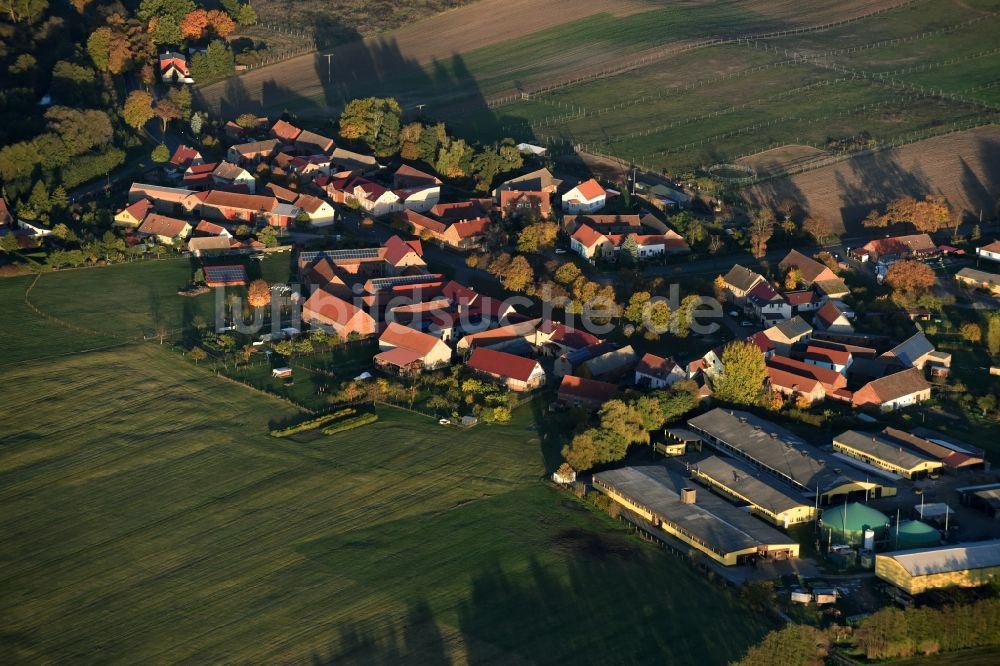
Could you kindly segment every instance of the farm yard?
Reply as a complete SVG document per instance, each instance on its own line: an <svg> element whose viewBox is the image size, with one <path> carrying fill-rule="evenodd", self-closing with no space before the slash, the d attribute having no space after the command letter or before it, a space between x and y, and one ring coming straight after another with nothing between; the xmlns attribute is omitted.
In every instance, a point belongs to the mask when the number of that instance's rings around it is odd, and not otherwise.
<svg viewBox="0 0 1000 666"><path fill-rule="evenodd" d="M274 439L266 431L301 416L288 404L223 380L155 342L131 342L108 350L82 351L146 328L158 307L167 322L183 321L182 297L166 293L183 274L182 261L141 264L163 285L162 293L137 287L127 303L109 296L110 286L126 279L140 285L136 265L43 275L30 296L65 323L44 320L22 302L28 280L3 280L0 293L14 314L2 324L7 349L0 421L0 511L2 580L0 659L5 663L99 660L110 663L145 661L379 663L408 658L424 662L457 662L603 659L723 662L737 657L769 627L680 559L627 536L617 523L540 483L546 469L537 403L521 406L508 426L479 426L456 437L453 430L402 410L380 409L378 423L340 435ZM76 321L101 333L82 335L64 327ZM717 635L698 630L709 620L729 629Z"/></svg>

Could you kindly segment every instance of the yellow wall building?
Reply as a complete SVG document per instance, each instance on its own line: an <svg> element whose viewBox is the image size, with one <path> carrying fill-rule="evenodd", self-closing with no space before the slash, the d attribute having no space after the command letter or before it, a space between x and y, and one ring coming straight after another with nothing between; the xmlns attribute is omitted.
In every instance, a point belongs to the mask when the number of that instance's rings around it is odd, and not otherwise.
<svg viewBox="0 0 1000 666"><path fill-rule="evenodd" d="M963 587L975 587L984 585L1000 575L1000 539L931 548L918 549L877 554L875 570L877 576L910 594L918 594L930 589L954 586Z"/></svg>
<svg viewBox="0 0 1000 666"><path fill-rule="evenodd" d="M672 475L663 466L629 467L596 474L593 478L594 485L611 499L665 532L698 550L721 564L729 566L742 564L758 558L783 559L799 557L799 545L782 533L772 528L723 499L707 493L697 494L694 489L682 487L686 480Z"/></svg>
<svg viewBox="0 0 1000 666"><path fill-rule="evenodd" d="M912 451L884 438L879 434L849 430L833 438L833 450L856 459L878 468L891 472L908 479L916 479L925 477L932 472L938 471L944 466L941 461Z"/></svg>
<svg viewBox="0 0 1000 666"><path fill-rule="evenodd" d="M814 497L810 499L796 489L785 485L747 464L735 459L710 456L693 465L691 471L694 478L724 495L750 505L753 513L778 526L786 528L791 525L813 521L817 516Z"/></svg>

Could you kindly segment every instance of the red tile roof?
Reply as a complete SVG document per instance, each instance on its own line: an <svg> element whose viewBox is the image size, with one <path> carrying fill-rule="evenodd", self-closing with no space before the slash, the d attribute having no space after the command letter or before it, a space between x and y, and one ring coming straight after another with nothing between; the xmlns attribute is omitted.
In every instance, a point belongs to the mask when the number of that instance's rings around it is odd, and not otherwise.
<svg viewBox="0 0 1000 666"><path fill-rule="evenodd" d="M775 345L762 330L746 338L746 341L756 345L764 355L776 349Z"/></svg>
<svg viewBox="0 0 1000 666"><path fill-rule="evenodd" d="M432 233L437 234L443 233L447 228L445 224L414 211L407 209L402 212L404 217L414 228L414 232L419 234L421 229L426 229Z"/></svg>
<svg viewBox="0 0 1000 666"><path fill-rule="evenodd" d="M491 221L487 218L480 218L475 220L458 222L453 223L451 226L455 231L459 238L467 238L483 234L489 228Z"/></svg>
<svg viewBox="0 0 1000 666"><path fill-rule="evenodd" d="M577 241L583 246L588 249L592 248L598 243L606 238L606 236L586 225L581 225L570 238Z"/></svg>
<svg viewBox="0 0 1000 666"><path fill-rule="evenodd" d="M195 228L195 231L200 233L214 235L221 235L226 232L225 228L217 224L202 219Z"/></svg>
<svg viewBox="0 0 1000 666"><path fill-rule="evenodd" d="M326 202L324 200L314 196L306 194L302 194L295 200L294 205L310 213L316 213Z"/></svg>
<svg viewBox="0 0 1000 666"><path fill-rule="evenodd" d="M466 219L472 219L480 217L488 216L492 207L490 200L474 199L464 201L449 203L440 203L433 206L429 212L434 216L446 222L450 221Z"/></svg>
<svg viewBox="0 0 1000 666"><path fill-rule="evenodd" d="M771 385L782 388L810 394L821 388L821 383L810 377L797 374L778 368L768 365L767 370L768 378Z"/></svg>
<svg viewBox="0 0 1000 666"><path fill-rule="evenodd" d="M558 324L549 339L551 342L555 342L574 349L578 349L601 343L600 339L587 332L567 326L564 324Z"/></svg>
<svg viewBox="0 0 1000 666"><path fill-rule="evenodd" d="M397 169L393 176L393 181L394 187L406 187L425 186L440 185L442 181L435 176L404 164Z"/></svg>
<svg viewBox="0 0 1000 666"><path fill-rule="evenodd" d="M530 359L512 354L492 350L477 346L465 364L468 368L498 377L508 378L520 381L527 382L538 364L535 360Z"/></svg>
<svg viewBox="0 0 1000 666"><path fill-rule="evenodd" d="M397 367L404 368L417 361L421 360L423 356L415 351L402 347L395 347L375 355L374 359L380 362L389 364Z"/></svg>
<svg viewBox="0 0 1000 666"><path fill-rule="evenodd" d="M204 193L204 197L198 197L206 204L219 207L255 211L271 211L278 205L278 200L272 196L246 194L219 190L214 190Z"/></svg>
<svg viewBox="0 0 1000 666"><path fill-rule="evenodd" d="M272 182L265 185L263 191L268 192L276 198L286 203L293 203L300 195L296 192Z"/></svg>
<svg viewBox="0 0 1000 666"><path fill-rule="evenodd" d="M878 398L883 403L916 393L930 388L921 371L915 367L880 378L868 383L864 388L870 389Z"/></svg>
<svg viewBox="0 0 1000 666"><path fill-rule="evenodd" d="M379 342L410 350L423 357L430 353L440 341L438 338L391 321L379 338Z"/></svg>
<svg viewBox="0 0 1000 666"><path fill-rule="evenodd" d="M846 366L851 356L849 351L838 349L834 349L812 345L808 345L803 355L804 358L833 364Z"/></svg>
<svg viewBox="0 0 1000 666"><path fill-rule="evenodd" d="M769 367L780 369L797 375L809 377L832 387L845 384L846 380L841 374L831 369L810 364L783 356L773 356L766 362Z"/></svg>
<svg viewBox="0 0 1000 666"><path fill-rule="evenodd" d="M179 167L184 167L190 164L193 160L201 158L201 154L195 149L183 144L178 146L171 158L170 163Z"/></svg>
<svg viewBox="0 0 1000 666"><path fill-rule="evenodd" d="M823 306L816 311L816 316L819 321L823 323L825 328L828 328L836 322L843 314L836 306L833 302L828 300Z"/></svg>
<svg viewBox="0 0 1000 666"><path fill-rule="evenodd" d="M271 132L274 137L288 143L293 142L300 134L302 130L283 120L279 120L271 127Z"/></svg>
<svg viewBox="0 0 1000 666"><path fill-rule="evenodd" d="M816 296L815 292L811 290L791 291L787 291L784 295L789 304L793 306L799 306L812 303L816 301Z"/></svg>
<svg viewBox="0 0 1000 666"><path fill-rule="evenodd" d="M664 358L647 352L640 360L635 372L658 378L666 378L676 366L676 364L673 359Z"/></svg>
<svg viewBox="0 0 1000 666"><path fill-rule="evenodd" d="M614 398L618 393L618 387L613 384L597 380L569 375L565 375L562 379L558 392L560 399L574 398L596 403L603 403Z"/></svg>
<svg viewBox="0 0 1000 666"><path fill-rule="evenodd" d="M154 213L150 213L145 219L138 229L140 233L144 234L169 237L174 238L182 234L188 224L186 221L161 215Z"/></svg>
<svg viewBox="0 0 1000 666"><path fill-rule="evenodd" d="M783 270L794 268L798 269L804 281L809 284L819 280L830 279L836 279L836 274L826 266L819 262L793 249L779 263L779 267Z"/></svg>
<svg viewBox="0 0 1000 666"><path fill-rule="evenodd" d="M154 209L154 204L147 199L141 199L125 208L134 218L141 221L144 220L147 214Z"/></svg>
<svg viewBox="0 0 1000 666"><path fill-rule="evenodd" d="M577 185L575 189L583 196L586 201L592 201L602 196L606 195L605 189L600 185L596 179L592 178Z"/></svg>
<svg viewBox="0 0 1000 666"><path fill-rule="evenodd" d="M363 311L356 306L320 288L315 291L303 304L303 310L307 309L318 314L327 319L341 325L347 325L356 314Z"/></svg>
<svg viewBox="0 0 1000 666"><path fill-rule="evenodd" d="M384 249L383 256L384 261L394 266L398 264L406 255L412 252L416 254L418 257L422 257L422 246L420 240L404 241L397 235L392 235L383 245Z"/></svg>

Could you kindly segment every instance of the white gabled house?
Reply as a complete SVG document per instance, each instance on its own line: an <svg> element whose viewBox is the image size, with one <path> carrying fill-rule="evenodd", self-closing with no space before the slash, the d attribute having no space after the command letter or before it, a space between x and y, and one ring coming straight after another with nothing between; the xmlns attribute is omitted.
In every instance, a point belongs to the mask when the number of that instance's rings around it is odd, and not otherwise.
<svg viewBox="0 0 1000 666"><path fill-rule="evenodd" d="M607 198L607 191L593 178L579 184L561 196L563 213L575 214L596 212L605 206Z"/></svg>

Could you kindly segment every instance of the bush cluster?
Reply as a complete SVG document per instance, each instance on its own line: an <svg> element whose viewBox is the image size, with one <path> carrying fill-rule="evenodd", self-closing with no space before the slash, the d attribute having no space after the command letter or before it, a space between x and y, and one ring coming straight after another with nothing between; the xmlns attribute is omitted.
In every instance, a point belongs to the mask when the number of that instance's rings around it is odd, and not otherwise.
<svg viewBox="0 0 1000 666"><path fill-rule="evenodd" d="M348 407L329 414L325 414L310 420L291 426L284 428L271 430L271 436L282 438L321 427L339 419L351 416L356 413L356 409Z"/></svg>

